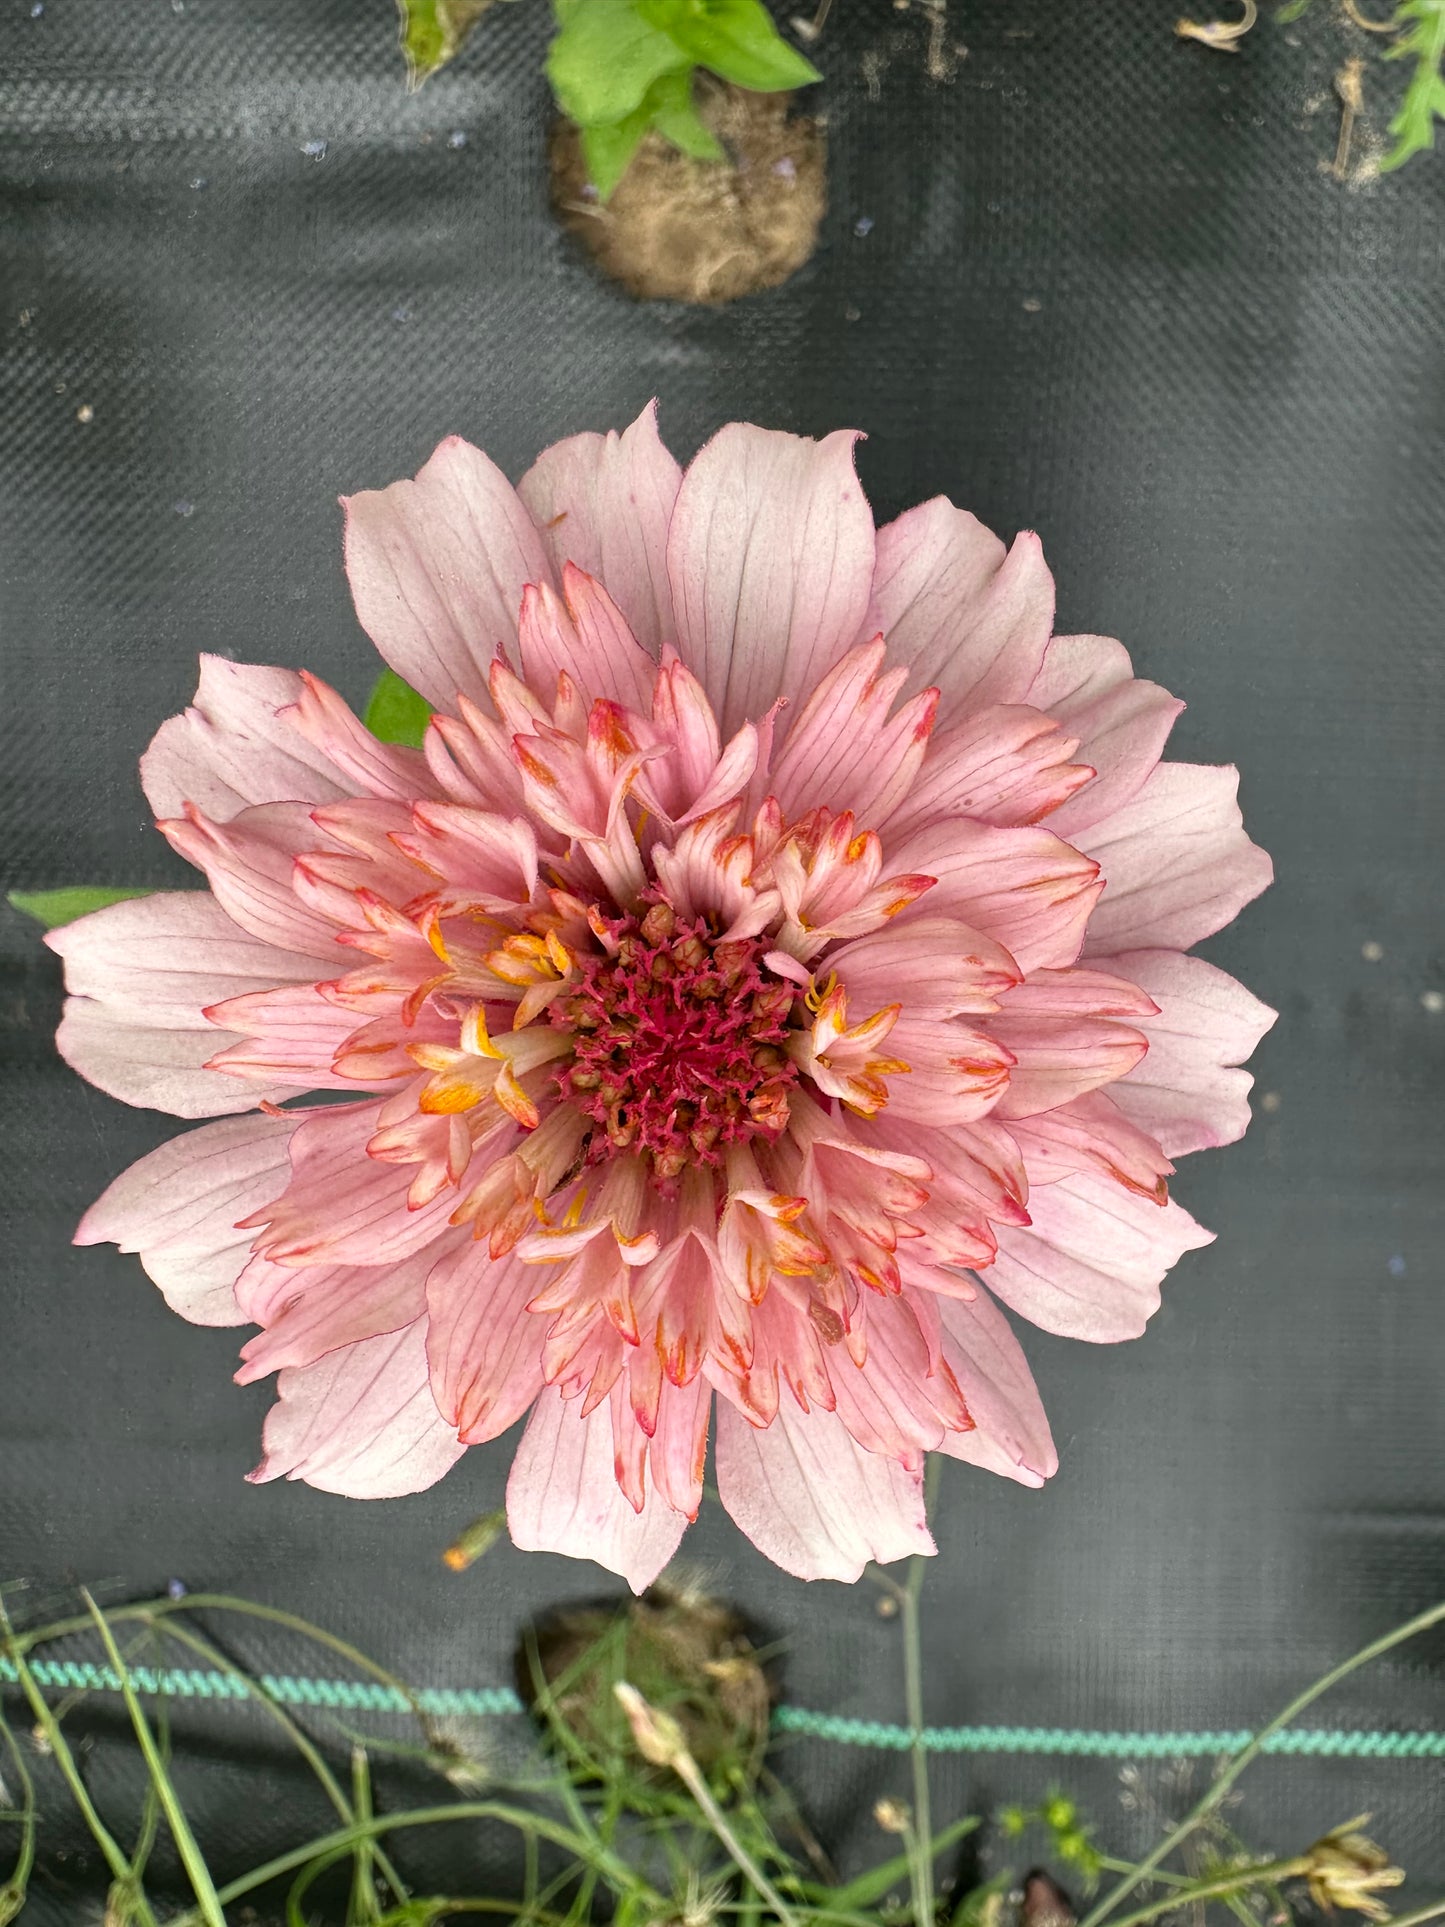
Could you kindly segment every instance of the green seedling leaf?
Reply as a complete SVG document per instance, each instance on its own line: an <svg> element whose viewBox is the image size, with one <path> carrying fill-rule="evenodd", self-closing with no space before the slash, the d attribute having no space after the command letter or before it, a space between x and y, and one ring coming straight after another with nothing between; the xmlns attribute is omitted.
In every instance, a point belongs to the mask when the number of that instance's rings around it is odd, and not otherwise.
<svg viewBox="0 0 1445 1927"><path fill-rule="evenodd" d="M8 900L14 908L38 921L45 929L56 929L118 902L145 897L154 893L151 889L101 886L73 886L46 891L8 893Z"/></svg>
<svg viewBox="0 0 1445 1927"><path fill-rule="evenodd" d="M574 0L556 9L560 29L548 49L546 70L559 106L580 128L615 127L637 113L654 83L664 74L686 70L692 63L688 55L669 34L646 21L632 0ZM632 139L628 159L646 127L646 120ZM602 182L593 175L594 183L603 192Z"/></svg>
<svg viewBox="0 0 1445 1927"><path fill-rule="evenodd" d="M746 90L761 92L786 91L821 80L821 74L805 57L782 38L762 0L637 0L639 14L683 49L693 62Z"/></svg>
<svg viewBox="0 0 1445 1927"><path fill-rule="evenodd" d="M663 76L650 91L648 99L651 109L651 126L673 145L692 158L705 161L726 160L725 151L716 137L702 121L695 107L691 73L681 72Z"/></svg>
<svg viewBox="0 0 1445 1927"><path fill-rule="evenodd" d="M694 160L714 161L727 159L722 145L700 119L693 101L691 72L679 71L664 75L654 83L635 112L614 125L585 127L581 131L588 176L603 203L608 201L626 171L643 137L652 128Z"/></svg>
<svg viewBox="0 0 1445 1927"><path fill-rule="evenodd" d="M1380 164L1381 173L1397 169L1419 152L1434 148L1434 120L1445 117L1445 0L1404 0L1393 20L1403 37L1387 50L1387 59L1413 58L1416 64L1399 110L1389 127L1396 142Z"/></svg>
<svg viewBox="0 0 1445 1927"><path fill-rule="evenodd" d="M581 137L588 177L602 202L608 201L625 173L650 124L650 114L645 104L621 121L610 125L582 126Z"/></svg>
<svg viewBox="0 0 1445 1927"><path fill-rule="evenodd" d="M388 668L383 671L372 691L363 716L364 726L381 741L420 749L433 711L428 701Z"/></svg>
<svg viewBox="0 0 1445 1927"><path fill-rule="evenodd" d="M611 126L583 127L581 133L588 175L602 202L608 201L626 171L643 137L652 128L694 160L719 161L727 157L720 143L701 120L693 102L691 73L681 71L663 75L648 91L637 111Z"/></svg>
<svg viewBox="0 0 1445 1927"><path fill-rule="evenodd" d="M451 61L461 49L476 23L491 4L493 0L397 0L402 51L407 64L409 92L418 90L429 77Z"/></svg>

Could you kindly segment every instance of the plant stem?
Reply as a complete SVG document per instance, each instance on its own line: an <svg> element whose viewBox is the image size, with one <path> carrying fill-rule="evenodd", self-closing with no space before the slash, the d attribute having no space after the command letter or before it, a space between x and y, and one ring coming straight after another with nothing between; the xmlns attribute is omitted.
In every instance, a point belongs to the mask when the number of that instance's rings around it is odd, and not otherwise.
<svg viewBox="0 0 1445 1927"><path fill-rule="evenodd" d="M1433 1922L1445 1914L1445 1898L1408 1913L1391 1917L1388 1927L1425 1927L1425 1923Z"/></svg>
<svg viewBox="0 0 1445 1927"><path fill-rule="evenodd" d="M121 1848L103 1823L85 1785L63 1733L39 1687L15 1637L3 1602L0 1598L0 1644L15 1665L21 1687L53 1756L87 1825L108 1864L113 1878L132 1893L132 1903L142 1927L158 1927L154 1914L135 1879L134 1870Z"/></svg>
<svg viewBox="0 0 1445 1927"><path fill-rule="evenodd" d="M1133 1873L1135 1863L1100 1854L1095 1863L1100 1870L1122 1874ZM1152 1877L1156 1883L1180 1888L1186 1888L1194 1884L1188 1875L1171 1873L1156 1869Z"/></svg>
<svg viewBox="0 0 1445 1927"><path fill-rule="evenodd" d="M673 1769L683 1781L720 1842L743 1874L786 1927L798 1927L797 1918L737 1838L711 1791L703 1774L689 1753L683 1752L671 1762Z"/></svg>
<svg viewBox="0 0 1445 1927"><path fill-rule="evenodd" d="M81 1593L120 1682L121 1690L137 1740L178 1853L182 1861L207 1927L226 1927L211 1876L187 1820L143 1712L130 1675L110 1627L89 1592L82 1587Z"/></svg>
<svg viewBox="0 0 1445 1927"><path fill-rule="evenodd" d="M435 1723L421 1704L413 1688L349 1642L297 1614L227 1594L189 1593L178 1599L163 1598L136 1605L108 1609L107 1618L112 1625L133 1620L151 1624L179 1613L216 1610L232 1612L284 1626L331 1650L404 1698L428 1739L434 1743ZM93 1627L89 1615L82 1614L11 1635L17 1653L28 1653L35 1647Z"/></svg>
<svg viewBox="0 0 1445 1927"><path fill-rule="evenodd" d="M244 1684L251 1699L276 1722L312 1770L341 1821L348 1824L356 1817L336 1778L310 1738L259 1680L236 1665L222 1649L177 1619L169 1619L156 1629L166 1638L175 1640L216 1668ZM379 1847L375 1851L376 1863L393 1889L397 1900L405 1900L407 1891L391 1862Z"/></svg>
<svg viewBox="0 0 1445 1927"><path fill-rule="evenodd" d="M350 1853L360 1839L416 1826L477 1820L494 1820L548 1840L584 1864L594 1865L620 1889L639 1890L660 1915L667 1901L615 1855L578 1836L567 1827L542 1815L498 1801L469 1801L382 1814L327 1834L286 1852L230 1882L217 1893L223 1907L272 1880L305 1866L310 1860L335 1852ZM196 1927L201 1917L193 1909L172 1922L171 1927Z"/></svg>
<svg viewBox="0 0 1445 1927"><path fill-rule="evenodd" d="M380 1913L373 1870L376 1858L376 1843L370 1839L359 1845L353 1857L353 1879L349 1923L353 1920L361 1927L369 1927L379 1919ZM363 1821L371 1819L373 1812L369 1767L365 1748L353 1747L352 1760L353 1803L357 1817Z"/></svg>
<svg viewBox="0 0 1445 1927"><path fill-rule="evenodd" d="M1118 1904L1143 1883L1222 1802L1231 1787L1258 1755L1268 1738L1292 1723L1310 1705L1355 1670L1407 1640L1445 1620L1445 1603L1441 1603L1366 1645L1302 1692L1233 1756L1186 1817L1083 1918L1078 1927L1098 1927L1113 1914Z"/></svg>
<svg viewBox="0 0 1445 1927"><path fill-rule="evenodd" d="M0 1713L0 1735L5 1741L21 1791L23 1806L18 1817L18 1823L22 1829L20 1846L10 1878L0 1890L0 1927L16 1918L25 1903L30 1875L34 1862L37 1822L35 1790L24 1753L4 1717Z"/></svg>
<svg viewBox="0 0 1445 1927"><path fill-rule="evenodd" d="M909 1841L912 1852L911 1885L915 1927L935 1927L936 1909L933 1876L933 1852L929 1763L924 1737L920 1597L927 1566L924 1556L915 1555L909 1565L906 1582L898 1591L903 1641L906 1711L910 1737L913 1797L912 1825ZM925 1520L934 1507L940 1461L936 1456L927 1460L924 1487Z"/></svg>
<svg viewBox="0 0 1445 1927"><path fill-rule="evenodd" d="M1242 1869L1202 1884L1191 1884L1186 1888L1173 1890L1160 1899L1121 1917L1115 1927L1139 1927L1163 1914L1177 1911L1184 1907L1219 1899L1262 1885L1300 1876L1308 1870L1311 1863L1307 1855L1299 1858L1263 1863Z"/></svg>

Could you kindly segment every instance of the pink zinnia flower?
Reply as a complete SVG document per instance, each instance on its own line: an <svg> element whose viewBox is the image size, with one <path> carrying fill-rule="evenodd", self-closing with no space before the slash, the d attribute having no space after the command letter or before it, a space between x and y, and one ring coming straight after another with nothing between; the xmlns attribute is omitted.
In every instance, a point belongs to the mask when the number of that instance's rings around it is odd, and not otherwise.
<svg viewBox="0 0 1445 1927"><path fill-rule="evenodd" d="M526 1416L507 1491L515 1542L597 1560L643 1588L670 1558L699 1502L710 1428L722 1502L765 1554L801 1577L856 1578L864 1561L932 1550L921 1498L922 1455L935 1449L1035 1486L1057 1466L1047 1420L1002 1305L1050 1331L1104 1343L1140 1334L1173 1262L1210 1238L1166 1193L1173 1155L1237 1139L1247 1124L1245 1060L1272 1014L1214 966L1183 954L1267 885L1271 864L1242 831L1234 771L1158 761L1179 704L1101 637L1051 637L1053 584L1032 534L1006 549L970 515L936 498L876 532L842 432L815 442L733 424L680 471L646 412L623 436L580 435L545 452L515 491L483 453L450 439L414 480L349 499L345 553L359 616L384 659L436 707L422 752L378 743L333 691L306 673L204 659L195 707L162 727L141 765L160 828L211 887L118 904L54 934L72 990L59 1047L81 1074L123 1101L216 1121L166 1144L115 1181L76 1234L138 1252L172 1308L200 1324L256 1324L238 1379L281 1374L257 1471L360 1497L415 1492Z"/></svg>

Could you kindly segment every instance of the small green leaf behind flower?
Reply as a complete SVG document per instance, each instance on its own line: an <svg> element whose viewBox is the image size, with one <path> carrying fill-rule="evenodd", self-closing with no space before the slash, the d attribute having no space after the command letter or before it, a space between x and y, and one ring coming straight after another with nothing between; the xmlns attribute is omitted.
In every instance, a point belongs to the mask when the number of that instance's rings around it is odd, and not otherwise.
<svg viewBox="0 0 1445 1927"><path fill-rule="evenodd" d="M7 899L14 908L36 920L47 930L58 928L118 902L144 897L154 893L152 889L102 886L71 886L40 892L10 892Z"/></svg>
<svg viewBox="0 0 1445 1927"><path fill-rule="evenodd" d="M1445 119L1445 0L1403 0L1393 19L1403 37L1387 49L1387 59L1413 58L1416 64L1399 110L1388 129L1396 141L1379 165L1381 173L1397 169L1416 154L1434 147L1434 123L1437 118Z"/></svg>
<svg viewBox="0 0 1445 1927"><path fill-rule="evenodd" d="M389 668L383 671L372 691L363 716L364 725L379 741L420 749L433 712L430 703Z"/></svg>
<svg viewBox="0 0 1445 1927"><path fill-rule="evenodd" d="M402 50L407 64L409 91L416 91L436 72L451 61L460 50L481 15L489 8L494 0L397 0Z"/></svg>
<svg viewBox="0 0 1445 1927"><path fill-rule="evenodd" d="M740 87L757 92L786 91L821 79L817 69L782 38L761 0L553 0L558 29L547 55L547 73L560 109L579 127L589 176L603 202L609 199L650 129L696 160L723 160L724 149L699 117L693 98L693 73L701 67Z"/></svg>

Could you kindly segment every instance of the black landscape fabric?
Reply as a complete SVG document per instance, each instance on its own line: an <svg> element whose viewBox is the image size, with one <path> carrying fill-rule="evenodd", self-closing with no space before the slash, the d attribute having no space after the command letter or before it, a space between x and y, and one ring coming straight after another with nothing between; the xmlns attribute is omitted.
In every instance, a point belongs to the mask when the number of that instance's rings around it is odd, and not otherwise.
<svg viewBox="0 0 1445 1927"><path fill-rule="evenodd" d="M313 668L359 703L376 669L341 576L338 494L412 473L444 434L462 432L516 475L554 438L626 422L657 395L664 434L682 457L731 417L812 433L861 428L860 473L880 519L943 491L1004 534L1036 527L1058 579L1060 628L1120 635L1140 672L1188 699L1171 754L1240 766L1247 825L1277 861L1278 885L1205 951L1282 1012L1255 1060L1263 1101L1243 1144L1185 1162L1175 1190L1219 1241L1180 1263L1145 1339L1105 1350L1024 1334L1063 1452L1059 1477L1037 1494L949 1464L925 1608L931 1720L1139 1730L1237 1729L1264 1719L1329 1662L1445 1592L1442 1270L1445 1023L1441 608L1445 574L1445 153L1353 188L1328 178L1337 122L1330 77L1354 46L1323 0L1291 28L1265 21L1235 57L1175 41L1171 9L1141 0L953 0L945 20L882 0L838 0L820 46L833 199L818 257L787 286L720 312L635 304L596 276L548 216L543 0L492 11L457 66L409 98L385 0L7 0L0 9L0 487L3 491L2 849L9 887L190 881L147 821L135 761L156 726L192 696L198 650ZM57 1601L79 1580L118 1600L181 1580L307 1611L421 1684L502 1683L518 1622L545 1602L614 1592L596 1568L502 1549L460 1578L438 1556L463 1522L500 1502L510 1442L474 1450L444 1484L411 1500L362 1505L293 1485L246 1486L270 1389L232 1385L236 1337L173 1318L133 1258L68 1242L82 1209L115 1174L178 1127L89 1090L53 1054L60 971L29 922L4 911L0 1574ZM787 1646L788 1698L847 1716L900 1717L899 1635L869 1589L789 1581L707 1506L684 1557ZM1234 1822L1253 1843L1290 1849L1363 1807L1423 1887L1445 1875L1445 1762L1271 1761ZM189 1711L176 1741L204 1843L227 1874L287 1843L308 1811L293 1780L248 1781L265 1736L221 1705ZM868 1810L905 1772L898 1756L801 1740L784 1756L818 1828L848 1859L884 1851ZM940 1810L1067 1782L1119 1841L1149 1824L1119 1808L1117 1766L991 1756L940 1763ZM1445 1729L1445 1642L1424 1642L1359 1676L1311 1717L1315 1724ZM33 1919L71 1921L102 1876L58 1822L47 1828ZM502 1841L425 1845L449 1878L506 1876ZM126 1793L124 1756L100 1707L94 1773L105 1801ZM1372 67L1363 137L1379 136L1400 71Z"/></svg>

